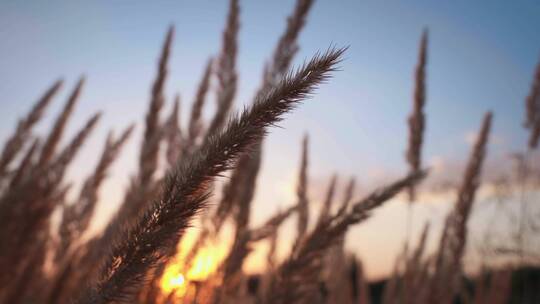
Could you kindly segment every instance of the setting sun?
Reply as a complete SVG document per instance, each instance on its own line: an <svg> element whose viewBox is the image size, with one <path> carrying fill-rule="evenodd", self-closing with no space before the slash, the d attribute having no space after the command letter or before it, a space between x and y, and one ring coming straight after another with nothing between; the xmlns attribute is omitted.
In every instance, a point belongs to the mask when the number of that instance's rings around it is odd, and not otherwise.
<svg viewBox="0 0 540 304"><path fill-rule="evenodd" d="M218 242L210 241L204 246L198 249L196 256L194 257L189 266L186 266L186 258L184 254L190 251L197 233L190 230L179 246L179 253L167 266L160 281L161 290L164 296L169 295L174 292L174 298L181 298L188 296L189 290L193 287L193 283L205 281L218 272L218 268L221 263L227 254L228 242L226 241Z"/></svg>
<svg viewBox="0 0 540 304"><path fill-rule="evenodd" d="M176 264L172 264L167 267L163 275L161 282L161 288L164 294L169 294L175 290L176 296L182 296L186 291L186 281L183 274L179 272L181 271L180 265Z"/></svg>

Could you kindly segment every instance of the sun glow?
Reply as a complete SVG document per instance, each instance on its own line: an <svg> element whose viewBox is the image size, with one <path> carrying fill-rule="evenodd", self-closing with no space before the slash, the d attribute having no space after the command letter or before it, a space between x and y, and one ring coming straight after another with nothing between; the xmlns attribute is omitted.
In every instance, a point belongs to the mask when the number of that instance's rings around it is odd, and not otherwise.
<svg viewBox="0 0 540 304"><path fill-rule="evenodd" d="M181 272L180 265L176 264L171 265L167 266L161 280L161 289L164 294L169 294L174 291L177 296L183 296L187 289L186 284L186 280L184 276Z"/></svg>
<svg viewBox="0 0 540 304"><path fill-rule="evenodd" d="M192 266L187 273L187 276L190 281L202 281L206 280L209 276L217 270L219 260L221 260L217 249L210 246L201 249L195 258Z"/></svg>
<svg viewBox="0 0 540 304"><path fill-rule="evenodd" d="M186 269L185 253L190 252L195 237L193 233L188 233L179 246L179 255L172 259L166 267L160 282L162 293L166 295L173 293L176 298L182 298L188 295L193 288L193 284L197 284L212 279L212 275L218 271L218 268L228 252L228 241L208 241L206 245L199 249L190 266Z"/></svg>

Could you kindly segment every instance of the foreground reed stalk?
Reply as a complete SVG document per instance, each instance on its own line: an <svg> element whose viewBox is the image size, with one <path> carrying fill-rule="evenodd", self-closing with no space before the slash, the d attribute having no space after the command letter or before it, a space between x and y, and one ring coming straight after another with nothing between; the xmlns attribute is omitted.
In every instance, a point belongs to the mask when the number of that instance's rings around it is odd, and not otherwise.
<svg viewBox="0 0 540 304"><path fill-rule="evenodd" d="M239 116L231 120L225 130L214 137L210 137L197 152L179 163L177 167L168 173L163 190L163 196L159 201L155 201L133 229L126 232L124 238L115 248L102 273L102 277L94 289L90 289L79 299L78 303L108 303L114 301L127 300L142 282L145 273L164 257L164 251L176 245L183 232L188 226L192 217L204 207L209 196L208 185L220 173L233 167L235 160L255 142L261 139L266 133L266 128L280 121L283 114L291 110L300 102L311 94L318 84L328 79L335 69L345 49L332 49L321 55L317 55L309 62L295 72L288 75L275 87L259 95L253 106L247 109Z"/></svg>

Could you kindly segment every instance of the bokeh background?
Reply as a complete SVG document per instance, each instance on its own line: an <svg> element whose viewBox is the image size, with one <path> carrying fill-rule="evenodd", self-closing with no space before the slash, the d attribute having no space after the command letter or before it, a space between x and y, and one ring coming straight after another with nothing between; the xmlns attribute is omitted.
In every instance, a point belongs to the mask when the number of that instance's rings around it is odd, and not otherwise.
<svg viewBox="0 0 540 304"><path fill-rule="evenodd" d="M540 52L540 3L533 1L510 2L506 1L318 1L314 6L299 40L301 48L296 58L297 65L316 52L332 45L350 46L341 71L311 99L286 119L280 128L273 129L265 144L262 165L253 212L253 224L261 223L276 210L295 203L295 190L302 138L305 133L310 134L310 196L314 206L320 204L331 175L337 172L341 191L349 177L355 176L359 183L358 196L407 171L404 155L407 139L406 119L411 109L414 71L420 36L425 27L429 30L429 50L427 75L427 129L423 160L432 170L432 175L414 205L413 236L417 236L426 220L432 224L429 246L435 249L444 218L455 199L454 191L440 191L454 179L458 180L483 112L493 109L495 118L484 177L489 180L513 168L511 155L526 146L527 134L523 127L524 103ZM0 2L0 141L4 142L16 123L45 89L57 78L65 78L68 89L83 73L88 81L74 115L71 132L77 130L89 113L102 110L105 114L98 128L79 155L68 176L79 181L87 175L95 164L107 132L112 129L119 131L130 123L137 122L136 136L130 140L101 192L101 200L91 229L97 232L103 227L120 202L136 165L141 137L143 116L146 110L157 58L166 29L173 23L176 32L166 89L169 106L176 92L181 94L184 124L206 61L219 50L228 1L19 1L5 0ZM241 26L239 40L239 88L235 105L237 109L250 102L260 83L263 67L284 27L284 20L295 4L292 0L274 1L241 1ZM381 278L389 273L405 239L407 203L402 196L378 210L373 218L349 231L346 246L362 258L369 278ZM470 246L480 242L491 208L490 189L484 187L475 208L484 210L474 213L471 222L472 233L478 234ZM260 271L264 251L262 247L252 255L245 266L250 273ZM55 102L37 129L47 131L63 103ZM280 250L284 255L294 234L294 223L288 223L283 229ZM204 115L210 118L215 108L212 93ZM477 264L474 254L468 254L466 266L472 270ZM64 88L60 101L70 91ZM497 222L504 229L505 221Z"/></svg>

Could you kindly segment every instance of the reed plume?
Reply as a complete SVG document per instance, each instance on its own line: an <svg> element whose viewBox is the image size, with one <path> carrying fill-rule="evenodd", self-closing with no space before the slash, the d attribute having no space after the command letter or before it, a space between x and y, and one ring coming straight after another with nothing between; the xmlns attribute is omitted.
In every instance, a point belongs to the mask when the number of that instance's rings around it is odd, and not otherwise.
<svg viewBox="0 0 540 304"><path fill-rule="evenodd" d="M163 132L165 133L164 135L167 146L166 153L166 158L168 166L174 166L178 160L181 155L182 147L181 148L182 142L181 143L182 133L179 122L180 112L180 96L181 95L177 94L174 101L173 108L168 119L166 120Z"/></svg>
<svg viewBox="0 0 540 304"><path fill-rule="evenodd" d="M168 72L167 67L170 55L174 32L174 28L172 25L168 30L158 63L158 70L157 75L151 90L150 105L146 117L146 126L141 147L141 153L139 159L139 165L140 171L139 173L140 185L145 188L147 184L151 184L155 172L157 168L158 161L159 145L162 134L159 115L164 103L164 87Z"/></svg>
<svg viewBox="0 0 540 304"><path fill-rule="evenodd" d="M334 71L345 49L330 49L322 55L318 54L294 73L290 73L275 87L258 96L255 103L229 122L227 128L215 136L210 137L197 152L181 161L176 168L168 172L161 199L155 201L134 228L124 233L124 237L115 247L111 256L102 272L102 276L95 288L90 289L79 299L77 303L104 303L129 300L133 293L142 282L144 275L162 259L164 251L176 245L183 232L188 226L191 218L204 207L209 196L208 189L209 184L216 176L232 167L239 156L266 134L266 128L280 121L285 113L291 110L304 99L310 96L315 88L330 77L330 73Z"/></svg>
<svg viewBox="0 0 540 304"><path fill-rule="evenodd" d="M203 127L202 119L202 113L206 99L206 96L209 89L210 81L210 77L212 72L213 58L209 59L204 72L198 88L196 96L191 111L186 142L183 150L189 153L193 150L197 140L201 135Z"/></svg>
<svg viewBox="0 0 540 304"><path fill-rule="evenodd" d="M274 85L285 75L298 48L296 41L299 34L305 22L305 19L311 6L312 1L308 1L298 0L294 11L288 19L287 27L278 42L272 58L265 68L262 85L257 94L260 94ZM231 197L236 195L242 197L246 195L239 189L253 189L261 162L262 146L262 142L253 147L253 156L247 154L241 157L239 163L245 163L246 165L238 167L233 174L230 184L226 186L225 190L223 204L218 207L219 216L216 221L219 225L230 206L232 202ZM236 263L240 265L247 254L246 245L247 238L232 247L243 254L232 254L231 257L236 255ZM246 205L248 210L251 200L245 200L243 204ZM243 182L237 177L250 176ZM252 193L247 196L253 197L253 190L246 190ZM244 172L242 168L246 168L248 172ZM224 267L231 269L233 267ZM237 226L237 232L239 231Z"/></svg>
<svg viewBox="0 0 540 304"><path fill-rule="evenodd" d="M70 164L99 119L100 115L99 113L91 117L82 129L78 132L67 146L44 168L33 168L34 170L29 178L13 189L11 189L2 195L0 204L3 208L0 217L6 217L6 223L13 224L9 227L16 229L22 229L22 225L35 225L38 221L30 221L22 220L31 213L38 214L46 219L49 214L41 214L44 209L50 209L54 207L54 202L48 202L55 193L62 192L59 188L67 166ZM0 233L6 233L6 240L9 233L15 233L6 227ZM20 217L21 221L13 221L13 219ZM7 218L12 218L8 223ZM9 247L10 250L15 248ZM26 231L31 232L32 230Z"/></svg>
<svg viewBox="0 0 540 304"><path fill-rule="evenodd" d="M169 168L174 167L182 155L187 155L193 153L196 148L197 142L202 132L203 127L202 122L202 112L206 99L206 97L210 83L210 78L212 70L212 59L210 59L207 64L202 78L200 82L190 116L186 138L182 142L182 134L178 120L179 114L180 97L178 94L175 99L174 107L169 118L165 123L164 130L165 139L167 143L166 157ZM167 265L165 262L160 262L156 269L148 274L151 278L145 288L140 290L139 298L143 298L148 303L152 303L156 301L159 293L159 282ZM192 260L195 256L199 247L202 246L208 233L206 226L194 246L192 254L188 254L186 258L186 265L190 267ZM166 256L169 258L174 256L178 253L176 247L167 252Z"/></svg>
<svg viewBox="0 0 540 304"><path fill-rule="evenodd" d="M343 221L354 223L369 217L371 211L396 195L404 188L416 184L425 178L428 172L425 170L419 170L408 175L402 179L395 182L385 187L383 187L373 192L361 201L353 205L350 212L343 216Z"/></svg>
<svg viewBox="0 0 540 304"><path fill-rule="evenodd" d="M85 180L79 194L78 200L74 204L64 207L62 221L59 228L59 232L61 239L61 244L57 249L56 256L64 258L70 245L76 242L78 239L88 227L98 200L98 193L101 186L107 175L109 169L120 153L122 148L133 132L134 126L133 124L123 132L119 138L115 140L111 131L107 138L100 158L92 174Z"/></svg>
<svg viewBox="0 0 540 304"><path fill-rule="evenodd" d="M343 200L338 210L337 215L341 215L346 212L352 200L355 189L356 181L354 177L353 178L352 176L347 185L343 199Z"/></svg>
<svg viewBox="0 0 540 304"><path fill-rule="evenodd" d="M81 239L83 234L90 224L94 210L98 201L98 193L101 186L107 176L109 169L117 158L125 144L133 132L134 125L130 125L116 140L111 131L108 135L102 153L93 172L84 182L75 203L63 207L63 211L62 220L59 227L59 231L60 241L56 248L55 259L57 271L52 282L49 295L49 303L55 303L68 301L78 289L75 285L82 280L79 278L84 278L88 265L83 262L84 253L87 249L85 244L81 244Z"/></svg>
<svg viewBox="0 0 540 304"><path fill-rule="evenodd" d="M147 208L147 204L155 197L158 187L154 179L154 176L158 166L159 149L163 134L163 128L160 121L159 115L164 103L164 92L163 92L168 71L167 67L171 51L174 33L174 27L170 26L166 35L158 62L157 69L157 74L151 89L150 100L150 105L146 117L145 129L143 139L140 147L141 153L139 157L138 170L137 174L131 181L130 187L126 192L124 199L120 207L96 242L91 243L94 247L87 250L88 257L83 260L87 260L91 257L98 259L92 262L88 261L86 262L94 265L91 270L96 271L103 262L102 260L108 253L111 246L119 236L124 227L133 225ZM93 281L93 273L86 280Z"/></svg>
<svg viewBox="0 0 540 304"><path fill-rule="evenodd" d="M302 151L301 162L298 180L297 189L298 218L297 227L297 235L296 240L293 246L293 252L296 252L306 233L308 224L309 216L309 201L307 196L308 178L308 137L309 136L305 135L302 142Z"/></svg>
<svg viewBox="0 0 540 304"><path fill-rule="evenodd" d="M16 187L5 192L0 199L0 222L5 223L0 231L0 267L4 270L0 275L0 281L6 288L6 293L0 293L0 299L13 288L17 288L17 284L26 264L34 251L42 252L48 238L48 231L50 216L59 203L62 203L69 186L61 186L66 169L74 158L100 117L99 112L91 118L58 155L43 158L43 160L53 158L52 162L48 160L42 168L38 162L33 168L33 172L21 183ZM58 118L49 137L50 143L58 142L65 126L67 115L62 114ZM55 150L56 144L50 144L49 152ZM37 267L31 267L32 271L40 269L41 265ZM74 103L73 94L68 104ZM69 113L72 111L64 109L63 113ZM34 260L35 263L44 260ZM27 236L24 238L18 237L22 235ZM8 286L7 281L13 284Z"/></svg>
<svg viewBox="0 0 540 304"><path fill-rule="evenodd" d="M39 167L44 167L54 156L57 147L64 131L65 127L79 97L83 87L85 79L84 77L81 77L60 114L56 120L54 125L41 150L41 151L38 163Z"/></svg>
<svg viewBox="0 0 540 304"><path fill-rule="evenodd" d="M289 68L293 59L299 48L297 41L298 37L306 22L307 16L313 4L314 0L297 0L294 11L287 19L287 26L284 32L280 38L274 51L273 56L270 62L266 64L264 72L264 79L262 89L263 89L267 86L271 86L279 82L279 81Z"/></svg>
<svg viewBox="0 0 540 304"><path fill-rule="evenodd" d="M249 234L250 241L255 242L271 237L275 234L282 223L286 220L299 208L295 205L291 206L283 211L279 211L273 216L268 219L261 227L255 228L250 229Z"/></svg>
<svg viewBox="0 0 540 304"><path fill-rule="evenodd" d="M222 40L222 48L220 54L217 59L217 68L216 72L218 80L217 105L217 111L207 130L205 140L217 133L221 127L226 121L233 104L237 85L237 78L236 65L238 32L240 27L239 20L240 8L237 0L230 0L227 20ZM215 212L212 217L212 222L214 226L214 233L218 233L224 221L230 214L233 209L236 195L242 182L242 172L235 170L229 182L224 186L222 197ZM209 84L213 60L210 59L207 66L199 87L196 100L193 107L190 123L188 147L193 148L197 137L201 131L201 125L200 118L206 94ZM206 226L199 236L190 253L187 257L187 265L191 265L193 259L202 245L206 242L206 238L211 234ZM238 162L247 164L247 160L241 160Z"/></svg>
<svg viewBox="0 0 540 304"><path fill-rule="evenodd" d="M330 216L331 211L332 207L337 180L337 175L333 175L327 190L326 196L324 201L319 215L318 224L320 224L326 221Z"/></svg>
<svg viewBox="0 0 540 304"><path fill-rule="evenodd" d="M298 36L303 26L305 18L309 10L312 1L305 1L299 0L292 15L288 19L288 23L285 31L280 38L270 62L266 64L261 88L259 89L258 94L262 93L284 76L298 48L296 42ZM245 155L240 159L239 163L246 163L246 166L239 166L233 175L230 182L225 188L224 197L219 206L216 221L218 229L227 213L231 208L233 200L230 198L236 195L243 196L242 194L235 194L240 192L241 187L244 189L252 189L260 166L262 150L262 141L253 150L252 154L256 156ZM233 246L239 252L245 252L235 260L240 264L247 253L245 248L246 238L237 247ZM241 182L240 177L248 174L253 179L247 179L246 182ZM242 168L253 168L252 172L243 172ZM247 200L244 204L251 204Z"/></svg>
<svg viewBox="0 0 540 304"><path fill-rule="evenodd" d="M526 110L526 118L524 124L525 127L530 130L529 145L529 149L536 149L540 136L540 63L538 63L535 72L529 95L527 97L525 102Z"/></svg>
<svg viewBox="0 0 540 304"><path fill-rule="evenodd" d="M30 170L33 165L39 146L40 142L39 138L36 138L28 150L15 171L9 185L10 188L15 188L25 179L30 175Z"/></svg>
<svg viewBox="0 0 540 304"><path fill-rule="evenodd" d="M445 230L442 235L437 259L438 261L430 290L430 302L436 299L442 303L450 303L458 287L462 259L467 239L467 223L475 196L477 188L479 187L481 171L486 152L486 148L491 125L492 116L491 112L487 112L484 117L481 128L471 154L469 160L458 194L457 201L452 212L448 216L445 223Z"/></svg>
<svg viewBox="0 0 540 304"><path fill-rule="evenodd" d="M240 156L233 174L239 177L240 183L243 187L235 194L233 206L233 215L235 228L234 241L230 251L222 265L223 279L223 286L215 289L214 296L214 303L220 303L224 297L234 296L238 293L241 281L240 282L243 262L249 253L250 249L248 248L249 238L249 225L251 209L251 205L255 192L257 174L259 170L261 154L262 150L258 147L259 143L255 143L252 152Z"/></svg>
<svg viewBox="0 0 540 304"><path fill-rule="evenodd" d="M224 263L224 282L227 283L227 279L242 269L242 262L248 253L247 242L249 239L243 236L248 234L251 209L251 204L255 192L256 178L259 170L260 160L254 158L260 158L261 149L256 146L254 153L250 153L248 157L240 157L235 171L242 172L238 175L242 176L243 181L241 185L245 186L238 192L236 200L234 213L235 233L235 240L230 253Z"/></svg>
<svg viewBox="0 0 540 304"><path fill-rule="evenodd" d="M91 117L86 123L84 127L76 134L70 143L61 151L52 164L53 171L60 172L56 178L57 183L61 182L61 178L63 174L77 153L81 148L83 144L92 131L99 120L102 114L98 112Z"/></svg>
<svg viewBox="0 0 540 304"><path fill-rule="evenodd" d="M277 83L285 74L289 68L292 60L298 49L296 40L305 22L306 17L313 1L298 0L296 4L294 12L289 16L286 28L279 40L270 61L265 66L262 84L257 93L257 95L261 94ZM255 180L260 166L262 150L262 142L253 148L252 154L257 156L253 157L247 154L241 157L238 163L243 163L247 165L238 167L232 175L228 183L224 186L222 198L219 203L216 212L212 217L215 233L219 232L224 221L230 214L234 207L235 200L234 196L241 196L240 192L242 188L250 188L254 187ZM200 246L204 243L204 239L209 235L207 229L204 229L193 247L193 250L188 256L190 262L195 255ZM253 176L253 180L243 181L242 177L246 174ZM253 168L257 171L249 172L243 172L242 168ZM224 45L227 41L228 40L224 40Z"/></svg>
<svg viewBox="0 0 540 304"><path fill-rule="evenodd" d="M413 103L413 110L408 119L409 131L409 138L408 149L406 153L406 159L409 164L411 173L421 168L421 149L423 141L423 135L425 127L425 115L423 111L426 97L425 88L428 34L427 30L425 30L422 35L418 57L418 61L415 72L415 83ZM415 193L414 188L409 188L409 198L411 202L415 199Z"/></svg>
<svg viewBox="0 0 540 304"><path fill-rule="evenodd" d="M217 59L217 70L216 72L218 80L217 103L217 111L208 129L207 134L212 135L216 133L225 123L227 119L233 103L237 87L237 78L236 63L238 48L237 38L240 25L239 20L240 8L237 0L230 0L229 9L227 20L226 27L223 33L223 40L221 53Z"/></svg>
<svg viewBox="0 0 540 304"><path fill-rule="evenodd" d="M39 176L34 177L40 184L39 180L42 179L41 183L45 183L45 186L38 185L37 190L43 191L40 194L45 196L32 201L23 202L30 205L25 206L31 208L31 204L35 204L33 207L34 211L42 209L48 211L40 215L45 221L50 214L61 200L65 195L70 186L70 185L63 187L61 185L64 175L68 167L75 157L78 152L82 147L84 143L95 127L101 116L101 113L96 113L89 119L83 127L73 138L68 144L51 163L48 168L44 170L47 174L41 177ZM40 231L36 227L33 231ZM40 202L38 199L45 200Z"/></svg>
<svg viewBox="0 0 540 304"><path fill-rule="evenodd" d="M54 96L61 87L62 85L62 80L58 80L53 84L35 104L25 118L19 120L17 127L13 135L5 142L0 158L0 182L6 177L8 171L8 167L15 157L20 151L30 136L33 127L41 118L46 108Z"/></svg>

